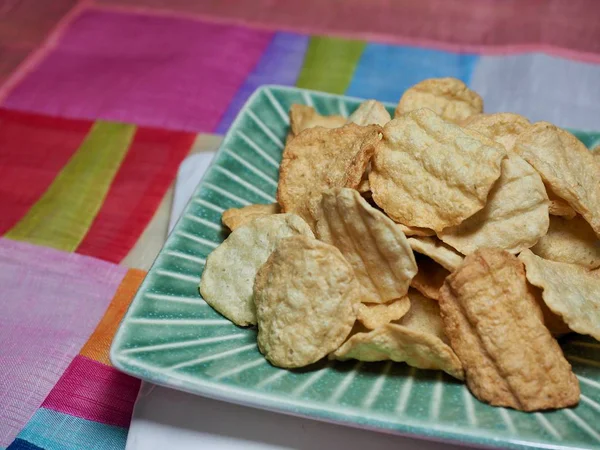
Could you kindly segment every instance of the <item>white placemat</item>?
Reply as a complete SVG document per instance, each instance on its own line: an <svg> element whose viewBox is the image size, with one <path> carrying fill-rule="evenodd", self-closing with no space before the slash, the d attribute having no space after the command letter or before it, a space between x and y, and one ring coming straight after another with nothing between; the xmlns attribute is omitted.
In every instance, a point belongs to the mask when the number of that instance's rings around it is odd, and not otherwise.
<svg viewBox="0 0 600 450"><path fill-rule="evenodd" d="M282 449L313 450L326 448L330 450L381 450L385 449L456 450L462 447L395 436L372 431L353 428L274 413L213 400L146 383L142 384L136 403L128 437L126 450L205 449L218 450L267 450ZM181 165L177 178L170 227L174 225L215 153L202 153L190 156Z"/></svg>

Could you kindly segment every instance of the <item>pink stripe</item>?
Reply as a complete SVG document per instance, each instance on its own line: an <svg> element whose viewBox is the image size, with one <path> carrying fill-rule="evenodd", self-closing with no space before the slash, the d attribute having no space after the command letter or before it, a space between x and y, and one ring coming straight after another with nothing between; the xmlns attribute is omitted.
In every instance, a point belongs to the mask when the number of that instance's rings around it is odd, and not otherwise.
<svg viewBox="0 0 600 450"><path fill-rule="evenodd" d="M7 95L29 72L35 68L52 49L56 46L58 41L66 29L70 24L87 6L92 0L81 0L66 14L60 19L52 31L40 46L29 54L0 88L0 104Z"/></svg>
<svg viewBox="0 0 600 450"><path fill-rule="evenodd" d="M54 50L10 92L3 102L7 108L64 117L112 120L154 127L190 131L213 131L230 102L272 39L273 33L235 26L162 17L132 14L123 14L90 9L80 14L70 26Z"/></svg>
<svg viewBox="0 0 600 450"><path fill-rule="evenodd" d="M100 8L175 17L195 17L200 20L209 20L268 29L289 30L309 34L323 34L395 44L423 46L455 52L475 52L485 54L500 54L529 51L543 52L590 62L600 62L600 28L597 24L599 6L596 0L551 0L531 2L515 0L406 0L397 2L388 0L374 0L367 2L360 0L308 0L301 2L293 0L259 0L252 2L241 0L223 0L219 2L200 2L193 0L101 0Z"/></svg>
<svg viewBox="0 0 600 450"><path fill-rule="evenodd" d="M129 376L103 364L85 357L77 355L41 406L50 409L70 415L110 425L125 427L129 426L134 405L141 381Z"/></svg>
<svg viewBox="0 0 600 450"><path fill-rule="evenodd" d="M66 253L52 249L0 238L0 342L2 346L0 352L0 447L7 447L16 435L39 407L88 338L101 318L126 272L126 268L82 255Z"/></svg>

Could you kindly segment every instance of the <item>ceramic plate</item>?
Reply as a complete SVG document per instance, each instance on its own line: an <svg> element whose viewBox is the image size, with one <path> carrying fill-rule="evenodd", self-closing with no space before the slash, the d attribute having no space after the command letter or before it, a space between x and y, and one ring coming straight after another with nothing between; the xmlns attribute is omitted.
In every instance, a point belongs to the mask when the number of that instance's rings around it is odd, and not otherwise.
<svg viewBox="0 0 600 450"><path fill-rule="evenodd" d="M399 363L323 362L306 370L289 371L271 367L257 350L255 330L236 327L208 306L198 294L198 285L206 257L226 237L220 222L221 213L228 208L275 201L279 164L289 125L287 111L294 102L313 106L322 114L350 114L362 100L286 87L265 86L255 92L237 117L214 160L131 304L112 345L111 360L117 368L136 377L158 384L213 398L312 418L433 439L499 447L600 448L600 343L579 335L566 339L561 344L580 381L582 394L579 406L573 409L533 414L491 407L476 400L462 384L441 373L415 369ZM600 134L576 133L589 148L600 140ZM393 115L394 105L387 105Z"/></svg>

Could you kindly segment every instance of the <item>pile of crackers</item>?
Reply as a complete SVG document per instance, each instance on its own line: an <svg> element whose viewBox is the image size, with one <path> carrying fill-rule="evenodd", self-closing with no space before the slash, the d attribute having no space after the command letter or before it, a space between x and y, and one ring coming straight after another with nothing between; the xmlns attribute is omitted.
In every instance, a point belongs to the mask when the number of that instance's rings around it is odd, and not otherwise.
<svg viewBox="0 0 600 450"><path fill-rule="evenodd" d="M350 117L322 116L309 106L293 105L290 111L290 129L280 168L277 204L252 206L224 211L222 221L232 234L208 256L200 285L202 297L219 312L240 326L258 326L258 347L272 365L290 369L310 365L323 358L368 361L391 360L424 369L441 370L464 382L477 398L489 404L530 411L576 406L580 396L578 381L555 338L573 331L600 339L600 161L572 134L547 122L530 123L526 118L513 113L483 114L483 99L458 79L427 79L404 92L392 118L383 105L375 100L364 101Z"/></svg>

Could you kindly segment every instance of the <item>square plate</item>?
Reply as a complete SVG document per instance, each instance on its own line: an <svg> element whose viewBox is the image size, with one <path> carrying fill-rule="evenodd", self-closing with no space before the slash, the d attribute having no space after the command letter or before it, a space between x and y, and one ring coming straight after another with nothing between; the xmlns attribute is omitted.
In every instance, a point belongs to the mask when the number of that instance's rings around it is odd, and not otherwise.
<svg viewBox="0 0 600 450"><path fill-rule="evenodd" d="M150 382L221 400L328 421L439 440L458 441L466 444L521 448L600 448L600 343L581 336L574 336L563 341L562 346L580 380L583 401L576 408L535 414L488 406L474 399L465 386L442 373L415 369L400 363L322 362L309 369L289 371L270 366L257 350L255 329L237 327L208 306L198 294L198 285L206 257L227 236L219 223L224 209L256 203L275 203L279 164L289 125L287 112L293 102L314 106L322 114L349 114L360 104L359 99L287 87L264 86L253 94L235 120L215 158L140 288L120 326L111 348L111 361L120 370ZM590 148L599 140L600 134L576 132L577 136ZM395 105L386 105L392 114Z"/></svg>

